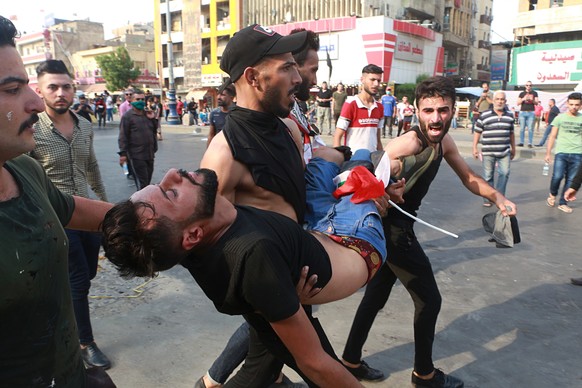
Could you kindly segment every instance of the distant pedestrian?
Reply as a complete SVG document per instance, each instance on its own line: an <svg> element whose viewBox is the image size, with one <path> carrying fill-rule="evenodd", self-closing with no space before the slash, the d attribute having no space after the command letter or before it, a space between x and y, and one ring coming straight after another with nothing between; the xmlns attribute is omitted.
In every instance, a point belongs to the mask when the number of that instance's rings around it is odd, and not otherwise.
<svg viewBox="0 0 582 388"><path fill-rule="evenodd" d="M556 146L554 160L554 165L550 187L550 193L546 201L547 205L551 207L555 205L556 199L561 181L565 178L565 183L559 201L558 209L566 213L572 213L573 209L568 205L564 194L570 185L582 163L582 113L578 113L582 106L582 93L576 92L568 96L568 111L559 115L552 122L552 130L549 136L545 159L546 164L551 162L551 151L556 140Z"/></svg>
<svg viewBox="0 0 582 388"><path fill-rule="evenodd" d="M472 133L474 133L475 127L476 122L482 112L490 110L493 103L493 93L490 91L488 82L482 82L482 92L479 98L476 102L472 114Z"/></svg>
<svg viewBox="0 0 582 388"><path fill-rule="evenodd" d="M134 93L132 104L132 110L127 112L122 118L120 125L119 139L118 140L119 145L120 165L127 163L130 172L134 177L137 189L138 190L150 184L153 173L155 153L158 147L156 135L157 133L157 126L154 111L145 112L145 94L137 89Z"/></svg>
<svg viewBox="0 0 582 388"><path fill-rule="evenodd" d="M209 117L209 124L210 126L207 141L207 147L209 146L212 140L223 128L225 124L227 116L234 106L233 102L236 95L236 90L233 84L228 83L222 86L219 92L217 99L218 107L211 111Z"/></svg>
<svg viewBox="0 0 582 388"><path fill-rule="evenodd" d="M391 87L387 87L385 94L381 98L381 102L383 107L384 113L384 121L382 131L382 137L386 137L386 128L388 125L388 134L391 138L393 134L393 121L396 115L397 110L396 108L397 104L397 100L392 94Z"/></svg>
<svg viewBox="0 0 582 388"><path fill-rule="evenodd" d="M381 140L381 129L383 126L383 119L384 111L381 103L377 102L375 98L379 88L382 77L383 70L379 66L372 64L368 64L362 69L361 82L361 90L352 101L344 104L337 126L333 141L333 146L336 147L346 145L354 152L360 149L366 149L370 151L382 150L383 146Z"/></svg>
<svg viewBox="0 0 582 388"><path fill-rule="evenodd" d="M546 120L546 127L543 136L541 140L535 147L540 147L544 146L547 139L552 129L552 123L555 118L560 114L560 110L555 103L555 99L550 99L548 103L549 109Z"/></svg>
<svg viewBox="0 0 582 388"><path fill-rule="evenodd" d="M344 88L344 84L340 82L337 86L337 91L333 92L331 105L332 111L332 122L331 127L334 128L337 126L337 122L340 116L342 108L347 98L347 94Z"/></svg>
<svg viewBox="0 0 582 388"><path fill-rule="evenodd" d="M109 122L113 121L113 115L114 105L114 100L113 98L108 91L104 91L105 98L106 114L106 121L110 121Z"/></svg>
<svg viewBox="0 0 582 388"><path fill-rule="evenodd" d="M320 91L317 93L316 100L318 104L317 115L317 125L320 129L320 133L327 133L328 135L332 135L332 128L336 126L335 122L332 126L331 119L331 102L333 98L332 90L328 89L328 85L326 81L322 82Z"/></svg>
<svg viewBox="0 0 582 388"><path fill-rule="evenodd" d="M198 125L198 104L192 96L190 103L189 101L187 105L187 109L189 116L189 126L196 125Z"/></svg>
<svg viewBox="0 0 582 388"><path fill-rule="evenodd" d="M535 132L539 134L540 128L540 124L542 120L543 112L543 104L541 100L540 100L536 106L535 104L534 111L534 124Z"/></svg>
<svg viewBox="0 0 582 388"><path fill-rule="evenodd" d="M506 103L506 94L502 91L496 91L493 97L493 108L485 111L481 113L476 123L473 144L473 157L479 158L478 143L481 138L482 148L483 179L486 181L499 192L505 196L507 183L510 173L510 164L515 155L514 119L511 113L505 109ZM494 184L495 168L498 165L498 176L497 185ZM488 207L492 206L492 202L484 198L484 206Z"/></svg>
<svg viewBox="0 0 582 388"><path fill-rule="evenodd" d="M534 130L535 107L539 102L538 96L537 92L532 89L532 81L526 81L525 90L519 94L517 101L517 105L520 105L519 119L520 131L520 143L516 146L524 146L524 141L525 129L527 128L529 132L529 138L528 147L532 149Z"/></svg>
<svg viewBox="0 0 582 388"><path fill-rule="evenodd" d="M124 92L125 101L120 104L119 109L119 113L121 119L125 113L130 110L131 110L131 103L133 99L133 90L129 89Z"/></svg>
<svg viewBox="0 0 582 388"><path fill-rule="evenodd" d="M184 123L183 122L184 108L184 104L180 95L177 97L176 106L176 111L180 121L180 124Z"/></svg>

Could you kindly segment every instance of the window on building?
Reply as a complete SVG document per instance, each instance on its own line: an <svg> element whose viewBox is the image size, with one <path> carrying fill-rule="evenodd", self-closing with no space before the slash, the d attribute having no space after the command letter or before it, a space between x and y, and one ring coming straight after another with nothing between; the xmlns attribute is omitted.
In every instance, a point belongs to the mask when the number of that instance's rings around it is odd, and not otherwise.
<svg viewBox="0 0 582 388"><path fill-rule="evenodd" d="M551 4L553 8L558 7L563 7L563 0L552 0L552 4Z"/></svg>
<svg viewBox="0 0 582 388"><path fill-rule="evenodd" d="M221 59L225 48L230 38L229 34L224 36L218 36L217 39L217 50L216 57L217 55L217 60L219 63Z"/></svg>
<svg viewBox="0 0 582 388"><path fill-rule="evenodd" d="M203 40L202 38L201 53L201 63L205 65L210 64L211 60L211 42L210 38L204 38Z"/></svg>

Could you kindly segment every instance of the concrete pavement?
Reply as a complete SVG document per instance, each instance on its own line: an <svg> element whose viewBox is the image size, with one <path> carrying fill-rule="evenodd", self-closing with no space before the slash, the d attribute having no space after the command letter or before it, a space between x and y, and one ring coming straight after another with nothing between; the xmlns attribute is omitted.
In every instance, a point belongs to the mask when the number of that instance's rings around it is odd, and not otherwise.
<svg viewBox="0 0 582 388"><path fill-rule="evenodd" d="M579 223L582 205L573 203L574 213L568 215L545 205L550 178L541 175L543 162L535 148L527 158L525 148L512 163L507 196L516 203L523 242L512 249L501 249L490 243L481 223L481 217L492 209L482 208L482 200L467 191L449 167L444 163L419 213L420 218L460 235L458 240L419 225L414 228L431 261L443 298L443 304L438 323L434 351L434 365L463 379L466 387L523 387L582 386L580 323L582 319L582 287L570 286L568 278L582 276L581 249ZM93 283L91 307L95 337L100 347L114 362L109 373L119 387L192 387L196 379L205 372L242 319L218 314L187 272L181 268L175 268L146 283L141 279L127 280L119 278L107 262L102 262L100 271ZM414 351L412 324L413 305L404 288L397 282L387 305L377 318L364 349L364 357L369 364L384 371L388 379L377 383L363 383L367 387L409 387ZM164 139L157 154L154 181L158 181L169 167L196 168L205 149L205 127L196 135L188 126L164 127ZM110 201L125 199L134 189L125 178L117 162L116 127L96 131L95 145ZM344 300L319 307L317 314L340 357L357 306L363 294L363 290ZM451 132L468 164L476 171L480 171L480 163L471 157L471 135L468 129L458 129ZM299 378L291 371L285 370L295 380Z"/></svg>

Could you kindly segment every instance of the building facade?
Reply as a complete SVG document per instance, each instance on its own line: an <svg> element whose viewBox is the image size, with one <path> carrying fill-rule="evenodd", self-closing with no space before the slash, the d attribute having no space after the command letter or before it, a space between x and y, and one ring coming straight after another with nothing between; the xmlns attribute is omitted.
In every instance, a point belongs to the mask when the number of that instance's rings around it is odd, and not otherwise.
<svg viewBox="0 0 582 388"><path fill-rule="evenodd" d="M127 26L122 28L120 32L126 33L106 42L102 23L93 22L84 20L78 21L67 21L59 19L53 19L55 24L45 28L40 32L26 34L17 39L17 48L21 55L30 81L29 85L34 88L37 84L36 67L42 62L48 59L56 59L64 62L74 78L79 90L89 93L100 93L106 89L105 82L95 58L100 55L110 54L119 46L124 46L137 67L141 70L142 74L135 82L137 86L147 88L159 88L154 51L153 35L144 32L144 26L139 27Z"/></svg>
<svg viewBox="0 0 582 388"><path fill-rule="evenodd" d="M400 58L398 47L426 46L432 48L436 38L443 49L438 54L443 63L443 73L454 78L458 86L466 86L472 82L489 81L489 40L490 33L492 0L395 0L391 2L380 0L266 0L155 0L155 13L156 59L162 84L168 87L168 33L166 18L169 7L173 63L174 82L178 95L195 90L202 94L208 88L220 85L225 75L219 68L220 59L225 46L232 35L241 28L254 23L274 27L281 31L289 31L289 25L321 26L323 20L329 25L318 31L321 39L345 40L346 31L360 28L361 20L382 17L387 21L378 22L380 34L393 34L402 41L388 43L384 50L392 55L394 61L391 65L390 82L414 82L418 75L436 73L430 65L403 66L401 80L392 78L399 74ZM332 83L335 74L341 74L341 67L350 65L342 63L338 57L333 64ZM336 20L342 20L350 26L339 26ZM409 63L423 63L417 57ZM419 34L406 32L407 29L422 32ZM406 23L417 27L405 27Z"/></svg>
<svg viewBox="0 0 582 388"><path fill-rule="evenodd" d="M551 91L564 91L571 90L582 82L582 16L582 0L519 0L519 12L514 24L515 39L523 46L512 49L510 70L509 85L519 87L531 80L535 88Z"/></svg>

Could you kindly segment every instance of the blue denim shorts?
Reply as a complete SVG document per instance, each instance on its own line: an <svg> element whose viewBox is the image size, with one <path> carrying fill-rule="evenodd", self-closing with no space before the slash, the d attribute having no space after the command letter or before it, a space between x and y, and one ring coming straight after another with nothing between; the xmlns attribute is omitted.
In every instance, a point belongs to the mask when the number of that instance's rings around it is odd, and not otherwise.
<svg viewBox="0 0 582 388"><path fill-rule="evenodd" d="M333 179L339 172L339 167L334 163L315 157L308 163L305 174L307 195L306 229L318 231L328 235L332 235L352 237L366 241L372 245L381 256L383 262L385 261L387 252L382 220L374 203L370 201L355 204L350 201L352 195L344 196L337 200L332 194L336 189Z"/></svg>

